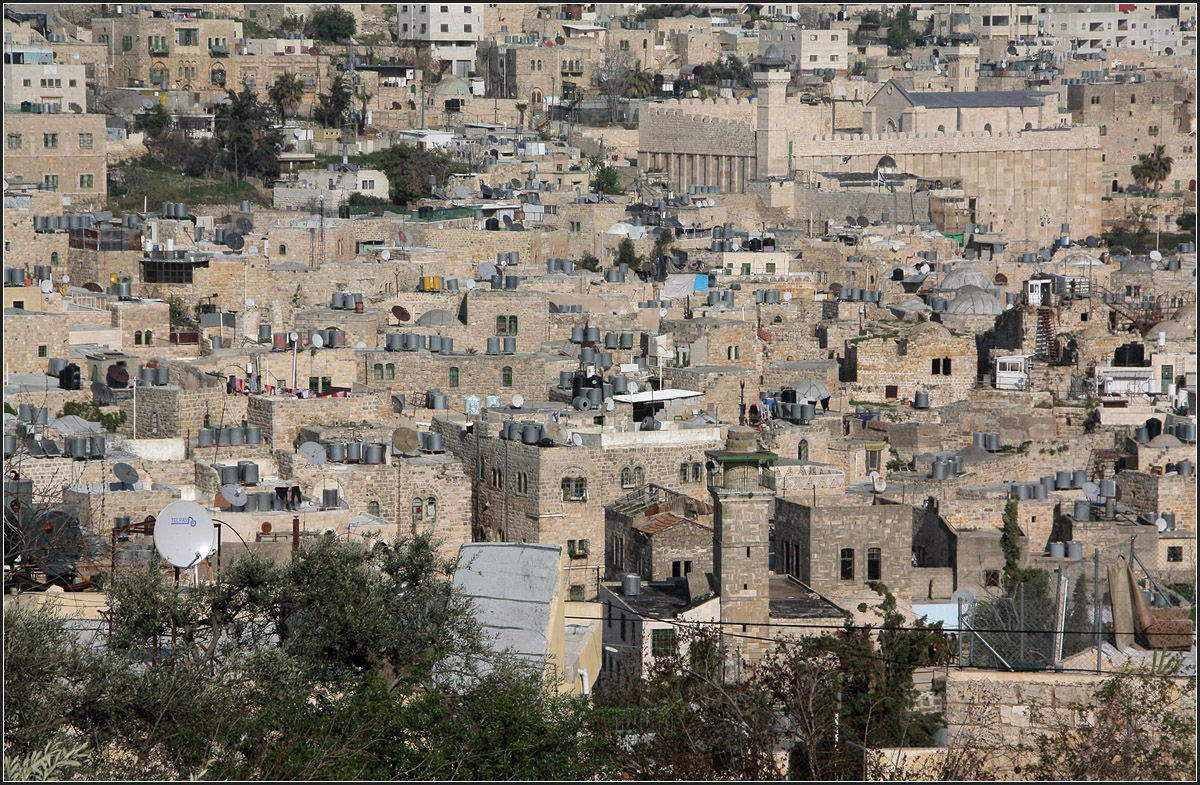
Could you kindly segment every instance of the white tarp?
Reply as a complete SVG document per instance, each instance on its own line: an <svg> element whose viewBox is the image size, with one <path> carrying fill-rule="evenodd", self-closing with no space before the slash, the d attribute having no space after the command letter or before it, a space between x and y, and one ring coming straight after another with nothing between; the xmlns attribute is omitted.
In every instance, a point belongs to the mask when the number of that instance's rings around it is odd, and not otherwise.
<svg viewBox="0 0 1200 785"><path fill-rule="evenodd" d="M696 274L670 274L667 278L663 285L661 292L661 298L674 300L687 297L694 293Z"/></svg>

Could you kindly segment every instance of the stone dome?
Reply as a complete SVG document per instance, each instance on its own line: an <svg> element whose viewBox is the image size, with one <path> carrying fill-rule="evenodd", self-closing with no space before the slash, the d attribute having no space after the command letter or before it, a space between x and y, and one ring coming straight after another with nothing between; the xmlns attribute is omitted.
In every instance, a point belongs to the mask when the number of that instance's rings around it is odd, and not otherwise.
<svg viewBox="0 0 1200 785"><path fill-rule="evenodd" d="M947 305L946 313L962 315L997 315L1002 313L1004 308L999 299L992 295L982 291L962 293Z"/></svg>
<svg viewBox="0 0 1200 785"><path fill-rule="evenodd" d="M985 291L992 291L994 287L990 278L985 272L974 268L962 267L953 270L945 276L938 288L942 290L957 290L964 286L971 285Z"/></svg>
<svg viewBox="0 0 1200 785"><path fill-rule="evenodd" d="M451 313L443 309L435 309L422 314L416 321L416 326L461 326L462 323Z"/></svg>
<svg viewBox="0 0 1200 785"><path fill-rule="evenodd" d="M430 90L430 95L436 98L442 98L458 96L471 96L470 84L466 80L448 73Z"/></svg>
<svg viewBox="0 0 1200 785"><path fill-rule="evenodd" d="M925 322L912 328L908 335L910 339L920 338L921 340L930 339L935 341L950 340L952 336L948 329L942 325L935 322Z"/></svg>
<svg viewBox="0 0 1200 785"><path fill-rule="evenodd" d="M1124 263L1119 270L1114 272L1121 274L1144 274L1153 272L1150 262L1144 259L1132 259Z"/></svg>
<svg viewBox="0 0 1200 785"><path fill-rule="evenodd" d="M1164 332L1168 341L1186 341L1191 340L1194 336L1194 331L1178 321L1172 320L1164 320L1151 327L1146 334L1146 340L1150 342L1156 342L1159 332Z"/></svg>
<svg viewBox="0 0 1200 785"><path fill-rule="evenodd" d="M1147 446L1156 447L1166 447L1181 446L1182 442L1176 437L1167 433L1161 433L1149 441Z"/></svg>

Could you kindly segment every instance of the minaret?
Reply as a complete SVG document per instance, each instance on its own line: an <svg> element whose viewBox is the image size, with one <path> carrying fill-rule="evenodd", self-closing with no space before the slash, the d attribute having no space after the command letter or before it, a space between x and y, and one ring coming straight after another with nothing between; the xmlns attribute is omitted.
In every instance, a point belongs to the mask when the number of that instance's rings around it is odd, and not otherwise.
<svg viewBox="0 0 1200 785"><path fill-rule="evenodd" d="M768 642L738 636L745 635L769 638L769 556L769 523L775 508L775 481L769 465L779 456L758 449L756 430L745 426L732 426L729 430L725 449L705 452L710 459L710 491L714 500L714 574L718 587L723 636L726 643L749 658L755 659L767 650Z"/></svg>
<svg viewBox="0 0 1200 785"><path fill-rule="evenodd" d="M787 177L790 167L786 137L787 131L780 118L780 111L785 105L787 85L792 77L776 45L770 44L761 58L752 62L753 78L757 93L756 160L756 177L761 179L771 177Z"/></svg>

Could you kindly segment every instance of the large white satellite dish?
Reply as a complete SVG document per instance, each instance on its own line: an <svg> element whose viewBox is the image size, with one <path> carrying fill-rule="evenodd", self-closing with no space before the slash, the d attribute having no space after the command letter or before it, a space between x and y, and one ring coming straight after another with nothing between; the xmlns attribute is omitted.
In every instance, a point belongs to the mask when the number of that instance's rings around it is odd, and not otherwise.
<svg viewBox="0 0 1200 785"><path fill-rule="evenodd" d="M159 554L172 565L179 568L189 568L205 560L215 551L217 538L213 521L209 514L200 504L190 501L176 501L166 506L157 516L154 529L154 542Z"/></svg>
<svg viewBox="0 0 1200 785"><path fill-rule="evenodd" d="M383 261L387 261L391 259L391 254L389 250L385 249L381 252L380 256Z"/></svg>
<svg viewBox="0 0 1200 785"><path fill-rule="evenodd" d="M313 347L318 348L322 348L324 345L324 340L320 333L314 332L311 337L311 343Z"/></svg>

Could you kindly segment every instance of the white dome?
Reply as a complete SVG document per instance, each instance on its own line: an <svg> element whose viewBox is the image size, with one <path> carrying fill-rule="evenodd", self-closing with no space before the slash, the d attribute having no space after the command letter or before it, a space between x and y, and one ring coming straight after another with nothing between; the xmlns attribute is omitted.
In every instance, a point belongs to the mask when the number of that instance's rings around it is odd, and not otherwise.
<svg viewBox="0 0 1200 785"><path fill-rule="evenodd" d="M997 315L1002 313L1004 309L999 299L982 291L961 294L948 304L946 312L950 314L967 315Z"/></svg>
<svg viewBox="0 0 1200 785"><path fill-rule="evenodd" d="M985 272L974 268L962 267L953 270L945 276L938 288L942 290L955 290L968 285L975 286L988 291L994 289L991 279Z"/></svg>

